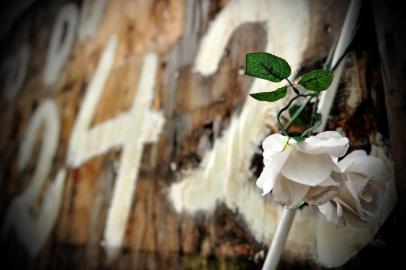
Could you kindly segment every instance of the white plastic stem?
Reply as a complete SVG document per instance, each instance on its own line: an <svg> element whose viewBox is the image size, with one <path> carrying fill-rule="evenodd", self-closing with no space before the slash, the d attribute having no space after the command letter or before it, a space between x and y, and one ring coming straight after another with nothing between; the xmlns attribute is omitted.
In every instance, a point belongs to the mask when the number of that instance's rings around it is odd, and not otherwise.
<svg viewBox="0 0 406 270"><path fill-rule="evenodd" d="M349 45L352 40L359 15L361 6L361 0L352 0L349 6L344 23L341 30L337 45L334 51L332 62L331 66L335 66L341 57L345 52ZM320 131L324 130L327 122L328 116L330 112L337 90L342 73L344 60L341 62L335 71L334 78L333 82L327 91L323 91L320 97L320 101L318 105L318 112L322 114L322 122L318 130Z"/></svg>
<svg viewBox="0 0 406 270"><path fill-rule="evenodd" d="M277 267L287 239L296 211L296 209L289 209L285 208L283 211L282 217L279 223L270 248L266 257L262 270L275 270ZM352 0L347 11L347 12L333 56L332 62L332 66L334 66L345 52L347 48L352 40L359 14L362 0ZM325 129L326 121L331 109L338 86L342 74L343 66L343 60L336 69L333 82L328 90L323 92L320 98L320 101L318 105L318 110L322 115L322 122L319 128L319 132Z"/></svg>
<svg viewBox="0 0 406 270"><path fill-rule="evenodd" d="M296 211L296 209L292 209L284 208L283 210L282 217L279 223L273 239L271 247L267 255L266 259L262 268L262 270L273 270L277 268L284 247L291 227Z"/></svg>

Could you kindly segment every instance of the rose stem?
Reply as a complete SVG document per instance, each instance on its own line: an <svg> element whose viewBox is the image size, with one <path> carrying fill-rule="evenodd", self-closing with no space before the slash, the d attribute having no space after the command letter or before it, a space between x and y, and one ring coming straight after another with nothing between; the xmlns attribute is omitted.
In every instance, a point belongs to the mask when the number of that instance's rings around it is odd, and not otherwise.
<svg viewBox="0 0 406 270"><path fill-rule="evenodd" d="M282 218L279 223L273 238L272 244L269 250L264 263L262 270L274 270L276 269L288 236L296 211L296 209L283 208Z"/></svg>

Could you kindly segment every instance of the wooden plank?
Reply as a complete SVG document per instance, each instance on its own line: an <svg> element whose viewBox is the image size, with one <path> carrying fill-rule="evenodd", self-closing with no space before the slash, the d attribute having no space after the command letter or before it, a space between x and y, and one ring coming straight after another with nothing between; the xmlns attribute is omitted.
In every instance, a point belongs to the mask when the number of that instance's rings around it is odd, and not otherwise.
<svg viewBox="0 0 406 270"><path fill-rule="evenodd" d="M406 43L406 36L404 33L404 27L406 20L404 14L399 7L399 3L396 1L373 1L373 9L381 62L381 68L384 81L385 96L388 119L392 157L394 164L398 202L391 219L389 220L387 237L390 250L388 256L388 262L394 266L403 263L402 255L398 247L402 246L406 239L406 168L405 164L406 156L406 141L404 128L406 125L406 80L405 76L406 68L406 54L404 50Z"/></svg>

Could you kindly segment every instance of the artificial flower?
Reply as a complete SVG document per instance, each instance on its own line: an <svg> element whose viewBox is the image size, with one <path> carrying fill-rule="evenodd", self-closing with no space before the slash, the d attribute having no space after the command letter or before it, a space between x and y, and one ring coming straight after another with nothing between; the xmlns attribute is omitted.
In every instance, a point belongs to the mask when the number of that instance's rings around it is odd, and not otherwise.
<svg viewBox="0 0 406 270"><path fill-rule="evenodd" d="M345 174L343 187L335 198L318 207L322 214L324 214L327 220L333 222L339 226L345 225L347 221L353 225L368 224L375 222L380 212L382 205L382 201L384 190L384 181L382 181L382 174L384 167L383 161L375 157L369 156L362 150L356 150L349 154L338 163L339 169Z"/></svg>
<svg viewBox="0 0 406 270"><path fill-rule="evenodd" d="M327 131L305 139L303 142L298 142L291 138L278 134L272 134L263 141L263 148L264 168L256 183L259 188L263 190L263 195L272 192L273 199L289 207L296 207L302 203L306 202L312 205L322 205L337 195L343 182L340 171L335 161L338 157L344 156L348 149L348 138L344 137L337 132L331 131Z"/></svg>

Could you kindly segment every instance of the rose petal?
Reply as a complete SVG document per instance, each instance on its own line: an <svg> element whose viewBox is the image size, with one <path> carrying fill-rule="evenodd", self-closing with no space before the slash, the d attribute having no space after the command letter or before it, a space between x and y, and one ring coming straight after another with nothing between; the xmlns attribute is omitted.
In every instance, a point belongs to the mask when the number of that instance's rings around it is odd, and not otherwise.
<svg viewBox="0 0 406 270"><path fill-rule="evenodd" d="M296 147L297 149L303 152L311 154L319 154L326 153L334 157L340 157L344 155L347 151L349 146L349 142L348 138L344 137L337 132L333 131L326 131L310 137L305 139L305 143L297 144Z"/></svg>
<svg viewBox="0 0 406 270"><path fill-rule="evenodd" d="M333 171L337 173L341 173L343 172L339 167L336 161L334 159L336 158L332 158L333 162L332 167Z"/></svg>
<svg viewBox="0 0 406 270"><path fill-rule="evenodd" d="M347 178L349 182L350 180L357 194L360 194L362 190L363 190L370 180L369 178L363 175L356 173L347 173Z"/></svg>
<svg viewBox="0 0 406 270"><path fill-rule="evenodd" d="M338 201L344 205L346 207L357 213L357 203L355 199L351 193L348 190L346 186L343 187L345 188L342 188L336 198L334 198L334 201Z"/></svg>
<svg viewBox="0 0 406 270"><path fill-rule="evenodd" d="M318 155L314 155L308 154L298 151L292 150L288 160L286 162L282 168L281 173L290 180L306 185L313 186L319 185L327 179L331 173L332 169L332 161L330 157L326 154Z"/></svg>
<svg viewBox="0 0 406 270"><path fill-rule="evenodd" d="M363 157L367 156L366 152L363 150L356 150L354 151L353 151L346 156L340 161L339 161L338 165L343 172L347 170L348 166L349 166L356 160Z"/></svg>
<svg viewBox="0 0 406 270"><path fill-rule="evenodd" d="M267 167L265 166L262 171L259 177L256 182L256 186L261 189L263 189L264 183L267 180L265 179L269 179L268 174L269 176L269 171Z"/></svg>
<svg viewBox="0 0 406 270"><path fill-rule="evenodd" d="M359 217L359 213L356 211L355 207L353 207L346 203L349 201L345 201L341 199L343 198L338 196L333 199L334 203L335 202L341 206L342 206L342 210L344 214L344 208L345 210L345 214L351 213L349 214L357 216Z"/></svg>
<svg viewBox="0 0 406 270"><path fill-rule="evenodd" d="M322 205L329 201L335 197L336 197L339 191L339 188L335 186L326 187L322 187L318 186L317 187L313 187L309 190L304 199L309 205L315 205L317 206Z"/></svg>
<svg viewBox="0 0 406 270"><path fill-rule="evenodd" d="M326 203L322 205L318 206L319 211L325 216L328 221L333 222L334 218L336 215L336 210L333 203L329 201L329 202Z"/></svg>
<svg viewBox="0 0 406 270"><path fill-rule="evenodd" d="M360 194L360 199L362 199L362 203L363 217L367 222L374 222L378 217L379 219L379 214L380 214L384 205L382 202L383 199L382 199L384 191L383 189L379 189L370 183L364 189L362 194Z"/></svg>
<svg viewBox="0 0 406 270"><path fill-rule="evenodd" d="M356 189L352 183L352 181L346 181L345 184L345 186L348 191L351 195L353 199L353 202L355 202L356 211L360 214L362 213L362 209L361 204L358 193Z"/></svg>
<svg viewBox="0 0 406 270"><path fill-rule="evenodd" d="M329 177L322 183L316 187L312 187L306 195L305 200L308 204L313 205L319 205L323 204L337 196L344 182L344 180L341 173L337 173L333 171Z"/></svg>
<svg viewBox="0 0 406 270"><path fill-rule="evenodd" d="M335 186L340 186L342 184L343 180L343 179L340 173L337 173L333 171L331 174L325 181L318 185L318 186L322 187Z"/></svg>
<svg viewBox="0 0 406 270"><path fill-rule="evenodd" d="M363 188L362 192L359 193L360 198L365 201L369 203L371 203L373 200L373 192L374 194L373 186L371 185L367 185Z"/></svg>
<svg viewBox="0 0 406 270"><path fill-rule="evenodd" d="M295 182L290 181L286 178L281 175L276 182L273 190L272 191L272 196L275 201L285 204L287 208L295 207L304 201L303 200L309 189L309 187Z"/></svg>
<svg viewBox="0 0 406 270"><path fill-rule="evenodd" d="M382 160L379 159L374 157L368 156L364 156L366 157L359 158L353 161L351 165L349 165L346 171L348 172L352 172L364 175L368 177L368 178L375 179L379 178L382 173L384 166Z"/></svg>
<svg viewBox="0 0 406 270"><path fill-rule="evenodd" d="M263 154L264 158L266 157L270 157L278 153L283 151L286 143L287 143L288 139L289 138L278 133L269 136L263 141L262 146L264 150Z"/></svg>
<svg viewBox="0 0 406 270"><path fill-rule="evenodd" d="M282 187L282 183L281 182L283 177L282 175L278 175L280 176L275 182L274 189L273 187L272 194L272 199L277 202L282 204L286 204L288 202L289 198L288 194L286 193Z"/></svg>
<svg viewBox="0 0 406 270"><path fill-rule="evenodd" d="M343 215L343 209L340 203L336 202L337 208L337 216L341 218Z"/></svg>
<svg viewBox="0 0 406 270"><path fill-rule="evenodd" d="M340 205L330 201L320 206L318 206L319 211L325 216L326 220L335 224L340 227L344 225L344 222L342 218L342 209Z"/></svg>
<svg viewBox="0 0 406 270"><path fill-rule="evenodd" d="M292 150L288 149L274 156L269 158L269 164L265 166L261 174L256 183L259 188L263 189L263 195L267 194L268 193L273 189L276 179L277 178L282 167L283 167L291 152L291 151Z"/></svg>
<svg viewBox="0 0 406 270"><path fill-rule="evenodd" d="M336 204L342 206L341 212L342 211L346 224L347 222L353 226L362 227L368 226L367 221L362 215L352 208L350 207L344 202L337 197L333 200L338 203Z"/></svg>

